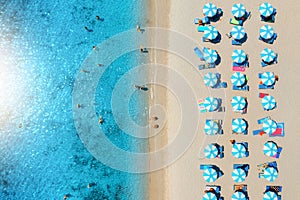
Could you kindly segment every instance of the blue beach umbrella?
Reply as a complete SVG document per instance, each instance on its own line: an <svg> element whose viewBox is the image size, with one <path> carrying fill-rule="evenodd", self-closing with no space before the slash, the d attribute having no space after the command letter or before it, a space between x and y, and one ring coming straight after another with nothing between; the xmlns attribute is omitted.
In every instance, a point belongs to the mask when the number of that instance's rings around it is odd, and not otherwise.
<svg viewBox="0 0 300 200"><path fill-rule="evenodd" d="M234 157L239 158L246 157L246 154L247 150L245 146L241 143L235 143L234 145L233 143L232 150L232 154Z"/></svg>
<svg viewBox="0 0 300 200"><path fill-rule="evenodd" d="M277 124L274 120L268 119L269 120L265 120L263 123L263 131L267 133L267 134L271 134L275 132L277 128Z"/></svg>
<svg viewBox="0 0 300 200"><path fill-rule="evenodd" d="M260 36L265 39L270 39L272 38L274 34L274 30L271 26L267 25L265 25L261 27L260 30Z"/></svg>
<svg viewBox="0 0 300 200"><path fill-rule="evenodd" d="M232 200L247 200L246 197L246 196L243 192L239 191L235 191L237 192L234 192L232 196Z"/></svg>
<svg viewBox="0 0 300 200"><path fill-rule="evenodd" d="M270 86L274 84L275 82L275 77L274 73L270 72L264 72L261 76L261 78L260 78L263 84L267 86Z"/></svg>
<svg viewBox="0 0 300 200"><path fill-rule="evenodd" d="M263 198L263 200L278 200L278 196L275 192L271 191L267 191L269 192L265 192Z"/></svg>
<svg viewBox="0 0 300 200"><path fill-rule="evenodd" d="M244 28L241 26L234 26L231 31L231 36L235 39L239 40L243 38L244 38L245 34L246 34Z"/></svg>
<svg viewBox="0 0 300 200"><path fill-rule="evenodd" d="M208 63L215 63L218 58L218 55L216 50L209 49L207 48L203 48L204 58L204 60Z"/></svg>
<svg viewBox="0 0 300 200"><path fill-rule="evenodd" d="M276 57L276 55L274 51L268 48L266 48L262 50L260 56L261 54L261 59L265 62L272 62Z"/></svg>
<svg viewBox="0 0 300 200"><path fill-rule="evenodd" d="M262 98L262 105L265 111L266 110L271 110L275 108L276 106L276 102L274 97L269 95L265 96Z"/></svg>
<svg viewBox="0 0 300 200"><path fill-rule="evenodd" d="M218 79L215 73L210 72L208 73L204 76L204 82L206 86L213 87L218 83Z"/></svg>
<svg viewBox="0 0 300 200"><path fill-rule="evenodd" d="M264 174L263 175L265 179L271 182L272 182L276 179L278 178L278 173L277 169L276 169L273 167L268 167L264 170Z"/></svg>
<svg viewBox="0 0 300 200"><path fill-rule="evenodd" d="M219 107L219 103L217 99L212 97L207 97L204 102L203 104L207 111L208 110L210 112L214 111Z"/></svg>
<svg viewBox="0 0 300 200"><path fill-rule="evenodd" d="M272 141L269 141L265 143L263 149L264 154L268 156L272 157L276 155L278 150L278 147L276 143Z"/></svg>
<svg viewBox="0 0 300 200"><path fill-rule="evenodd" d="M207 26L207 27L204 31L204 37L210 40L212 40L216 38L217 38L217 37L219 33L217 29L213 26Z"/></svg>
<svg viewBox="0 0 300 200"><path fill-rule="evenodd" d="M210 120L205 123L204 132L208 135L213 135L217 134L219 130L219 126L218 123L217 123L214 121Z"/></svg>
<svg viewBox="0 0 300 200"><path fill-rule="evenodd" d="M246 55L245 51L240 49L235 49L237 50L234 50L232 54L232 58L233 62L239 63L243 63L245 61L247 56Z"/></svg>
<svg viewBox="0 0 300 200"><path fill-rule="evenodd" d="M240 168L236 168L238 169L234 169L232 173L232 179L236 182L238 183L241 182L245 181L246 177L246 173L245 170L244 170Z"/></svg>
<svg viewBox="0 0 300 200"><path fill-rule="evenodd" d="M215 5L212 3L208 3L204 5L203 8L203 13L206 15L204 16L211 17L215 16L217 12L217 8L216 5Z"/></svg>
<svg viewBox="0 0 300 200"><path fill-rule="evenodd" d="M205 147L204 151L205 157L210 159L211 158L216 158L218 156L219 152L217 147L215 147L217 146L213 144L209 144L209 145Z"/></svg>
<svg viewBox="0 0 300 200"><path fill-rule="evenodd" d="M259 8L259 11L262 16L267 17L271 16L274 12L274 8L273 7L270 3L266 2L264 3L262 3Z"/></svg>
<svg viewBox="0 0 300 200"><path fill-rule="evenodd" d="M218 200L217 195L216 197L215 193L211 192L207 192L203 195L202 200Z"/></svg>
<svg viewBox="0 0 300 200"><path fill-rule="evenodd" d="M244 16L246 12L246 10L244 6L242 5L244 4L236 3L238 4L234 4L232 8L232 12L233 16L239 18Z"/></svg>
<svg viewBox="0 0 300 200"><path fill-rule="evenodd" d="M213 168L208 168L204 170L203 175L205 181L208 182L212 182L216 181L218 177L218 173L217 170L216 170Z"/></svg>
<svg viewBox="0 0 300 200"><path fill-rule="evenodd" d="M243 74L239 72L235 72L231 77L231 81L234 86L240 86L244 85L246 81L246 77L245 74Z"/></svg>
<svg viewBox="0 0 300 200"><path fill-rule="evenodd" d="M245 98L244 98L241 96L233 96L231 103L232 107L233 110L236 111L243 110L246 106L246 102Z"/></svg>
<svg viewBox="0 0 300 200"><path fill-rule="evenodd" d="M246 130L247 126L247 124L245 120L241 118L237 118L237 119L232 120L232 131L236 133L242 133Z"/></svg>

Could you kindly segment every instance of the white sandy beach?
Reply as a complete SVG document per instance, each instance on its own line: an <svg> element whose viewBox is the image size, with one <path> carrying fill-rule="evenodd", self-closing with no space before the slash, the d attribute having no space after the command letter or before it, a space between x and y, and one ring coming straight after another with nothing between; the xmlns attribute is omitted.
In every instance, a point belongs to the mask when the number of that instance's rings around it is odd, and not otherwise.
<svg viewBox="0 0 300 200"><path fill-rule="evenodd" d="M268 1L277 9L276 22L272 25L279 36L273 45L267 45L258 40L259 28L265 24L260 21L258 8L262 1L240 1L252 14L251 19L246 21L244 26L248 36L247 42L237 49L244 49L249 56L250 66L245 72L249 78L250 92L237 92L231 90L230 77L232 73L231 66L231 53L236 47L232 46L230 41L225 35L233 27L228 23L231 16L231 6L237 1L208 1L202 2L194 0L188 1L172 0L171 1L153 1L151 13L156 13L154 19L150 24L162 27L168 27L185 35L198 42L200 48L205 46L217 50L222 59L220 65L212 71L219 71L222 75L222 81L228 82L228 89L208 90L200 77L209 71L201 71L193 70L200 75L191 75L190 71L197 66L191 66L181 58L173 54L168 54L166 60L164 52L152 55L157 63L167 64L171 68L176 70L188 78L196 92L197 98L204 98L210 95L223 98L223 104L226 108L226 113L208 114L201 114L197 134L192 144L182 157L165 169L150 174L149 191L149 199L192 200L201 199L206 185L198 166L205 163L218 165L225 175L213 183L222 187L221 194L226 199L230 199L233 192L232 187L234 183L231 177L232 165L238 163L250 164L249 174L245 182L248 186L248 193L251 200L262 199L266 185L283 185L282 199L300 199L300 192L298 188L300 184L300 174L298 170L300 162L297 156L299 148L300 139L299 135L300 129L297 123L300 119L299 85L300 83L297 51L300 44L297 22L300 17L299 11L300 5L296 0L280 1ZM259 129L256 120L269 115L278 122L285 122L285 137L271 139L283 148L282 156L277 160L279 171L279 178L272 183L258 178L258 171L255 165L268 161L274 160L263 155L262 148L264 143L270 139L268 136L252 136L252 130ZM154 151L165 145L176 137L178 126L181 122L180 113L176 96L165 88L156 87L154 91L157 102L161 103L165 108L167 116L167 124L160 136L150 141L151 151ZM215 44L201 42L202 33L198 33L193 22L194 18L202 16L202 7L206 2L211 2L222 8L224 12L222 20L212 24L217 28L222 35L221 43ZM224 135L217 138L208 138L208 140L215 141L225 146L225 158L209 160L199 158L199 152L206 138L203 131L205 118L223 119L223 125ZM268 112L263 110L260 104L257 72L271 71L280 76L273 91L266 91L275 97L278 105L277 109ZM260 52L264 47L269 47L279 54L278 64L265 68L260 67ZM232 157L230 139L248 142L250 154L248 158L237 159ZM231 135L231 120L235 117L243 117L249 122L249 134L245 136ZM248 113L243 115L232 112L230 101L231 97L240 94L248 98ZM186 100L180 100L180 104L185 104ZM162 22L169 19L169 23ZM170 82L175 81L170 78Z"/></svg>

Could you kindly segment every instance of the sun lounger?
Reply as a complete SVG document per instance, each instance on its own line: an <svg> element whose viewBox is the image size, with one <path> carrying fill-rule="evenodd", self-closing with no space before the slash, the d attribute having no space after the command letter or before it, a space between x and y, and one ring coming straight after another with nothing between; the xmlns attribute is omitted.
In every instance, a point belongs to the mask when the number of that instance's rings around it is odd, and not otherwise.
<svg viewBox="0 0 300 200"><path fill-rule="evenodd" d="M281 151L282 153L282 147L278 147L277 152L277 154L273 157L275 158L279 158L280 156Z"/></svg>
<svg viewBox="0 0 300 200"><path fill-rule="evenodd" d="M249 67L249 63L250 62L246 61L242 63L239 63L233 62L233 66L245 67Z"/></svg>
<svg viewBox="0 0 300 200"><path fill-rule="evenodd" d="M266 118L262 118L258 120L257 119L258 124L261 124L266 120L270 119L270 117L264 117Z"/></svg>
<svg viewBox="0 0 300 200"><path fill-rule="evenodd" d="M270 95L266 93L259 93L258 96L260 98L265 98L263 97Z"/></svg>
<svg viewBox="0 0 300 200"><path fill-rule="evenodd" d="M220 85L221 88L227 88L227 82L221 82Z"/></svg>
<svg viewBox="0 0 300 200"><path fill-rule="evenodd" d="M232 89L235 90L245 91L249 91L249 86L247 85L245 85L240 87L236 86L233 86Z"/></svg>
<svg viewBox="0 0 300 200"><path fill-rule="evenodd" d="M275 21L275 14L273 14L269 17L265 17L261 15L261 21L270 23L274 23Z"/></svg>
<svg viewBox="0 0 300 200"><path fill-rule="evenodd" d="M195 54L199 57L201 61L204 61L204 56L201 50L197 47L195 48L194 49Z"/></svg>
<svg viewBox="0 0 300 200"><path fill-rule="evenodd" d="M261 89L274 89L274 85L267 86L263 84L259 84L258 88Z"/></svg>
<svg viewBox="0 0 300 200"><path fill-rule="evenodd" d="M197 30L199 31L197 32L204 32L205 29L206 31L207 27L205 26L198 26Z"/></svg>
<svg viewBox="0 0 300 200"><path fill-rule="evenodd" d="M245 71L245 67L237 66L233 66L232 69L233 71L244 72Z"/></svg>
<svg viewBox="0 0 300 200"><path fill-rule="evenodd" d="M282 192L282 186L266 186L266 191L272 190L277 192L278 193Z"/></svg>
<svg viewBox="0 0 300 200"><path fill-rule="evenodd" d="M242 42L241 42L237 40L232 40L232 45L238 45L238 46L242 45Z"/></svg>
<svg viewBox="0 0 300 200"><path fill-rule="evenodd" d="M212 165L205 164L201 164L200 166L200 170L204 170L212 167Z"/></svg>
<svg viewBox="0 0 300 200"><path fill-rule="evenodd" d="M253 135L257 135L261 134L262 131L263 133L265 132L261 129L257 130L253 130Z"/></svg>
<svg viewBox="0 0 300 200"><path fill-rule="evenodd" d="M237 185L233 185L233 191L241 190L242 191L247 192L247 185L245 184L241 184Z"/></svg>
<svg viewBox="0 0 300 200"><path fill-rule="evenodd" d="M201 70L206 69L215 68L216 65L213 63L207 63L199 65L198 64L198 69Z"/></svg>
<svg viewBox="0 0 300 200"><path fill-rule="evenodd" d="M264 178L264 173L258 173L258 178Z"/></svg>
<svg viewBox="0 0 300 200"><path fill-rule="evenodd" d="M230 19L229 23L234 25L238 25L243 26L243 21L242 20L238 20L234 18L230 18Z"/></svg>
<svg viewBox="0 0 300 200"><path fill-rule="evenodd" d="M267 39L267 40L263 38L260 36L259 39L260 40L264 42L269 44L273 44L275 40L276 40L278 36L277 33L274 33L273 37L269 39Z"/></svg>
<svg viewBox="0 0 300 200"><path fill-rule="evenodd" d="M284 123L277 123L277 128L275 132L271 134L269 134L269 137L284 137L285 133L284 132Z"/></svg>
<svg viewBox="0 0 300 200"><path fill-rule="evenodd" d="M206 191L210 191L212 189L215 191L213 192L220 193L221 189L221 187L220 186L212 185L206 185L205 189Z"/></svg>

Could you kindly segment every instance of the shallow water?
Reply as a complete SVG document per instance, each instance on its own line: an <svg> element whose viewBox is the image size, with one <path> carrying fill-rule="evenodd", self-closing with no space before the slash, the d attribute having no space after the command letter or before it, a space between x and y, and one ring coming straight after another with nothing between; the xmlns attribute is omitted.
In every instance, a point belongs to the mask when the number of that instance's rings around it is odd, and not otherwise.
<svg viewBox="0 0 300 200"><path fill-rule="evenodd" d="M146 181L147 175L135 175L115 170L105 166L92 157L87 151L76 133L73 120L72 109L72 88L77 74L83 61L92 49L92 46L96 45L113 35L132 28L145 20L137 13L144 9L145 2L136 0L125 1L119 0L112 1L108 0L93 1L81 0L72 0L68 1L58 0L52 1L20 0L0 1L0 68L0 113L0 199L62 199L64 195L70 194L72 199L145 199L147 186ZM133 52L121 57L112 64L102 78L108 84L99 87L95 97L97 115L103 115L108 122L102 127L109 139L116 145L126 150L135 151L143 151L147 146L147 141L132 138L118 129L114 122L110 109L110 99L112 90L118 79L129 70L139 63L137 53ZM130 102L130 114L137 124L145 125L147 111L146 98L139 94L134 94ZM97 183L91 188L87 188L87 183ZM100 15L101 20L96 20L95 15ZM84 30L86 25L90 31Z"/></svg>

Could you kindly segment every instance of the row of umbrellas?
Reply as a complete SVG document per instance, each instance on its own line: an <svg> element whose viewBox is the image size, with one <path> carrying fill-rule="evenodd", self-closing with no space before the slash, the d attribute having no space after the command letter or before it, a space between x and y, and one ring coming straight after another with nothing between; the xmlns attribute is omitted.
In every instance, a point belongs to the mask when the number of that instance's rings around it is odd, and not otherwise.
<svg viewBox="0 0 300 200"><path fill-rule="evenodd" d="M278 194L276 192L272 191L267 191L264 193L263 200L278 200L279 198ZM232 195L232 200L247 200L247 196L246 196L245 192L237 190ZM219 199L215 193L213 192L207 192L203 195L202 200L217 200Z"/></svg>
<svg viewBox="0 0 300 200"><path fill-rule="evenodd" d="M267 3L262 3L259 7L259 11L262 16L267 17L271 16L274 12L275 10L273 6L269 3L265 2ZM241 18L241 17L245 16L246 12L247 12L246 9L243 4L237 3L232 6L232 15L237 18ZM203 13L208 17L214 17L217 13L217 6L212 3L208 3L203 6Z"/></svg>
<svg viewBox="0 0 300 200"><path fill-rule="evenodd" d="M213 49L203 48L203 57L206 63L214 63L218 60L219 56L216 50ZM266 48L262 50L260 54L262 61L263 61L267 63L273 62L276 58L277 56L275 52L272 49ZM240 49L235 49L232 53L232 58L233 62L240 64L245 62L246 60L247 62L247 55L245 51Z"/></svg>
<svg viewBox="0 0 300 200"><path fill-rule="evenodd" d="M248 145L246 142L242 142L240 143L234 143L232 147L232 156L239 158L247 157L248 149ZM278 145L273 141L268 141L264 144L263 148L263 152L266 156L273 157L277 155L278 151ZM215 158L221 153L219 149L220 149L218 144L210 144L205 147L204 152L205 157L210 159Z"/></svg>
<svg viewBox="0 0 300 200"><path fill-rule="evenodd" d="M244 110L247 106L247 101L245 97L239 96L233 96L231 103L233 111L239 112L240 111ZM204 101L203 106L210 112L212 112L218 109L220 105L219 99L211 97L207 97ZM262 98L261 103L264 109L267 110L271 110L275 108L276 108L276 101L274 97L270 95L267 95ZM233 84L239 86L244 84L245 82L244 78L240 77L241 75L234 74L234 77L231 78ZM274 81L268 79L268 78L264 78L266 79L263 79L264 84L268 84L267 85L273 82L274 84Z"/></svg>
<svg viewBox="0 0 300 200"><path fill-rule="evenodd" d="M268 25L265 25L260 28L260 36L264 39L268 40L272 38L274 36L275 32L272 26ZM244 27L240 26L234 26L231 31L230 34L234 39L238 40L242 40L246 35L246 33ZM210 40L214 40L215 39L219 36L219 32L215 27L210 25L211 26L207 26L207 27L204 31L204 37Z"/></svg>
<svg viewBox="0 0 300 200"><path fill-rule="evenodd" d="M212 165L211 167L207 167L203 172L203 177L205 181L211 183L216 181L221 175L220 176L220 171ZM243 167L238 167L232 170L232 180L238 183L244 182L247 176L247 170ZM263 178L271 182L274 182L278 177L278 171L275 167L269 166L265 168L263 172Z"/></svg>

